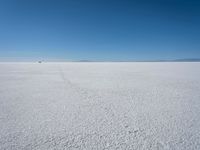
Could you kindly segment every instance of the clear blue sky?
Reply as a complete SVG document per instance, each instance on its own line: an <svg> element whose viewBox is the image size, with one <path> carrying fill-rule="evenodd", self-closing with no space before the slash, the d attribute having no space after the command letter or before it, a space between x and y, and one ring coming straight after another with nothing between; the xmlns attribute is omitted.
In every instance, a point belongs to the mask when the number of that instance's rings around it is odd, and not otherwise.
<svg viewBox="0 0 200 150"><path fill-rule="evenodd" d="M168 59L191 58L200 58L200 0L0 0L0 60L35 60L39 59L50 60L95 60L114 61L123 60L127 61L134 60L151 60Z"/></svg>

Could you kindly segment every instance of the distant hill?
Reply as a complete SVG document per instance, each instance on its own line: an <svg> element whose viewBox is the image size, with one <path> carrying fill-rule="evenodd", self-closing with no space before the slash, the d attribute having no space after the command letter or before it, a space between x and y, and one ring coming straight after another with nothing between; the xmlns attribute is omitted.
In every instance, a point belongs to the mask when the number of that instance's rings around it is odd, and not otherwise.
<svg viewBox="0 0 200 150"><path fill-rule="evenodd" d="M94 61L88 60L80 60L77 62L92 62Z"/></svg>

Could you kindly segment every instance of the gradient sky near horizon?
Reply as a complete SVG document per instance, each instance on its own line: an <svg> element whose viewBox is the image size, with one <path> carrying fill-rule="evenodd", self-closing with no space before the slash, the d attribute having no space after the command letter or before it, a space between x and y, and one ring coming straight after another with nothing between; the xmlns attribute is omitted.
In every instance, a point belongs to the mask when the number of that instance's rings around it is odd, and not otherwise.
<svg viewBox="0 0 200 150"><path fill-rule="evenodd" d="M75 60L120 61L143 60L181 59L184 58L200 58L200 0L108 0L0 0L0 60L36 60L40 59L49 60Z"/></svg>

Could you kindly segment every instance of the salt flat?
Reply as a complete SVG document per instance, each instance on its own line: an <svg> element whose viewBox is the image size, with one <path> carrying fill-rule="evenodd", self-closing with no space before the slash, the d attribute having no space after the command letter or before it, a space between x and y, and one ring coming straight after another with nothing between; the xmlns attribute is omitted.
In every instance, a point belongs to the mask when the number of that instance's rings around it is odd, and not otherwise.
<svg viewBox="0 0 200 150"><path fill-rule="evenodd" d="M167 62L137 63L77 63L72 63L0 63L0 150L34 150L38 149L42 150L65 149L100 149L134 149L138 150L143 149L151 149L200 150L200 63L171 63Z"/></svg>

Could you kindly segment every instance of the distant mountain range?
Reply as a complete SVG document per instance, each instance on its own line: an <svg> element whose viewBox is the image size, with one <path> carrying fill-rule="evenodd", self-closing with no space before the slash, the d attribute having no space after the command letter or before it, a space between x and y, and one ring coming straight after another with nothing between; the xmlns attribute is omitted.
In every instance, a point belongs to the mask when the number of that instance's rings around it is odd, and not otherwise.
<svg viewBox="0 0 200 150"><path fill-rule="evenodd" d="M183 59L176 59L172 61L176 62L200 62L200 58L187 58Z"/></svg>
<svg viewBox="0 0 200 150"><path fill-rule="evenodd" d="M58 59L48 60L49 59L45 60L42 60L44 61L38 60L39 61L35 60L8 60L0 59L0 62L200 62L200 58L185 58L183 59L174 59L168 60L170 59L166 60L127 60L129 61L125 60L117 60L111 61L107 60L103 61L95 60L75 60L77 61L69 60L58 60L60 59L56 60Z"/></svg>
<svg viewBox="0 0 200 150"><path fill-rule="evenodd" d="M78 62L200 62L200 58L183 58L185 59L180 59L166 60L147 60L133 61L135 60L131 61L99 61L85 60L75 61Z"/></svg>

